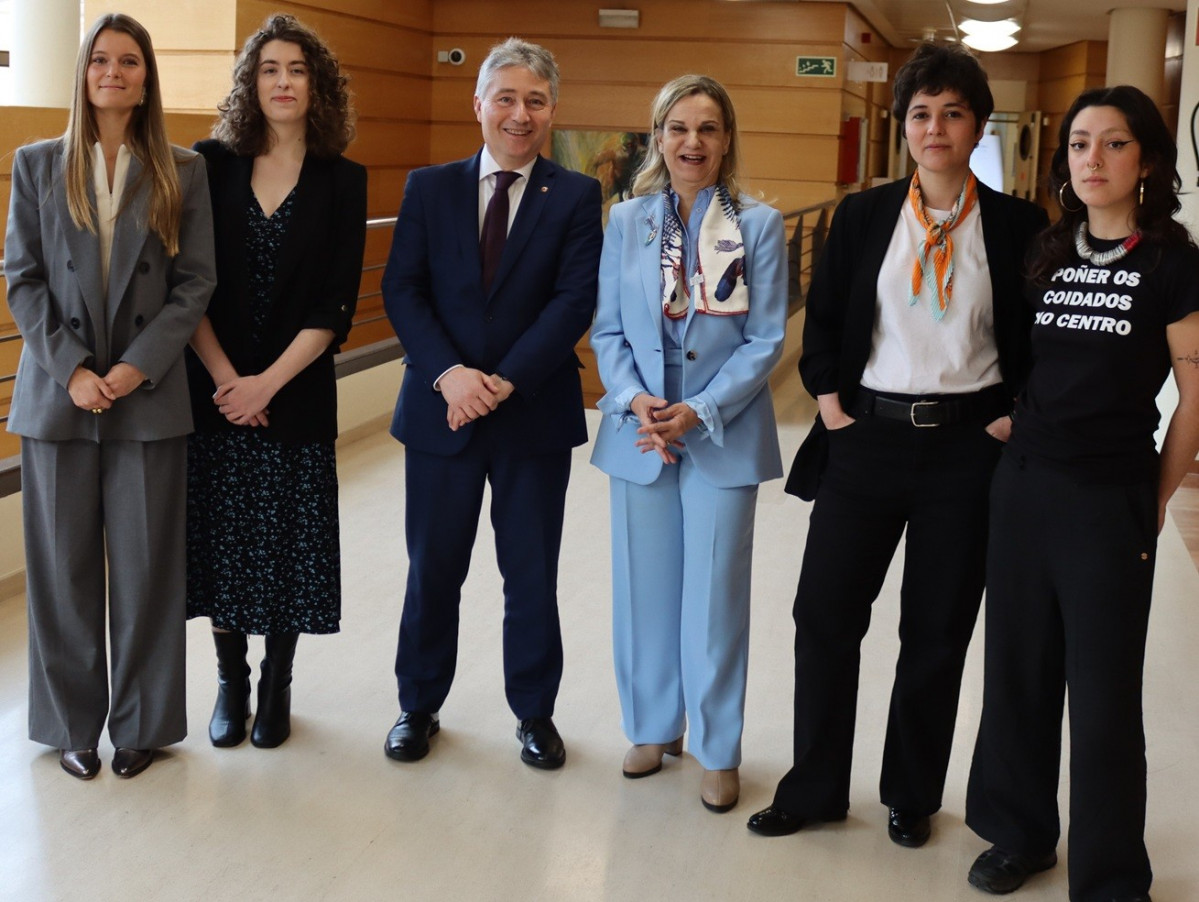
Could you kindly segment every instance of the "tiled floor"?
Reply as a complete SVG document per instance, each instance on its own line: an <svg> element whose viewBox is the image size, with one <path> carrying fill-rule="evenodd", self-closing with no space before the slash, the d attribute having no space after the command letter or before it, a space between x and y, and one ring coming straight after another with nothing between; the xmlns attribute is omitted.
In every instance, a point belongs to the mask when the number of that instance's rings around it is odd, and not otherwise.
<svg viewBox="0 0 1199 902"><path fill-rule="evenodd" d="M698 802L700 769L694 758L669 759L660 775L633 782L619 775L623 751L609 649L607 488L579 449L568 502L560 594L567 668L556 717L569 749L565 769L540 773L521 764L501 685L498 579L486 521L464 597L459 669L431 756L418 764L396 764L382 755L382 741L396 714L392 661L405 567L402 536L402 448L381 431L340 449L345 580L343 633L301 640L296 667L293 739L277 750L211 748L205 735L214 689L213 653L204 622L189 625L189 737L132 782L116 780L107 766L91 784L74 781L59 770L55 754L25 739L26 637L23 600L0 602L0 900L327 900L394 899L570 900L800 900L918 902L984 899L965 884L965 871L984 844L962 824L964 790L981 691L981 627L971 648L944 810L934 820L934 837L922 850L905 850L888 842L876 788L889 683L896 656L898 567L892 569L865 645L850 820L779 839L756 838L745 830L745 817L767 803L790 758L791 605L809 507L783 494L780 480L761 488L754 567L754 615L741 802L730 814L711 815ZM1178 528L1168 523L1162 538L1147 673L1146 716L1150 765L1148 842L1157 876L1153 897L1160 902L1199 900L1199 860L1195 853L1199 789L1199 581ZM812 408L792 380L778 392L784 455L789 458L803 436ZM1067 898L1063 864L1018 893L1027 902Z"/></svg>

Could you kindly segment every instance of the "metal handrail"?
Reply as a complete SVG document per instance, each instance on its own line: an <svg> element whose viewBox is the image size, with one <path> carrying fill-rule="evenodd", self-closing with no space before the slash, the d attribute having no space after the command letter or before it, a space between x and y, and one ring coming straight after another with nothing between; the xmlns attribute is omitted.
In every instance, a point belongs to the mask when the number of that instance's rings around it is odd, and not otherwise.
<svg viewBox="0 0 1199 902"><path fill-rule="evenodd" d="M830 213L837 201L829 200L782 214L785 223L795 222L788 241L789 295L789 314L804 305L806 287L824 246L830 219ZM339 353L335 357L335 370L338 379L402 357L403 351L397 338L391 337L368 345ZM19 456L0 459L0 498L20 490ZM396 224L396 216L367 219L366 226L368 231L390 228ZM371 324L387 319L385 313L358 320L356 326ZM0 343L20 340L19 332L0 336ZM359 294L359 301L381 296L380 290ZM386 264L372 264L363 268L363 272L373 272L383 268ZM0 375L0 384L14 381L15 374ZM7 421L7 416L0 416L0 425ZM0 274L3 269L3 259L0 259Z"/></svg>
<svg viewBox="0 0 1199 902"><path fill-rule="evenodd" d="M334 358L336 377L341 378L402 357L403 351L397 338L391 337L365 346L338 353ZM0 498L20 491L20 459L18 454L7 458L0 458ZM365 222L368 231L393 227L396 222L396 216L369 219ZM387 319L385 313L364 318L355 322L355 326L371 324ZM0 344L20 340L19 331L0 336ZM359 294L359 301L380 296L380 290ZM384 268L385 264L373 264L363 267L363 272L372 272ZM0 384L15 381L15 373L0 375ZM7 422L8 416L3 414L0 418L0 427ZM3 258L0 258L0 277L3 272Z"/></svg>
<svg viewBox="0 0 1199 902"><path fill-rule="evenodd" d="M830 222L830 213L836 204L836 200L829 200L783 214L784 223L794 219L795 224L788 242L788 315L792 314L805 304L805 288L810 282L811 276L823 250Z"/></svg>

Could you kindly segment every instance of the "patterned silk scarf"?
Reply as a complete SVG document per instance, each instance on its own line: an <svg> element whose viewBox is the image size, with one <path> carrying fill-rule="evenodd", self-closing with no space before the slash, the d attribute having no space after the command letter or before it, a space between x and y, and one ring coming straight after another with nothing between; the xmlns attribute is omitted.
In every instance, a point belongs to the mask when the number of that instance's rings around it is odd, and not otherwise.
<svg viewBox="0 0 1199 902"><path fill-rule="evenodd" d="M954 268L952 230L966 217L977 201L977 182L973 173L968 173L961 192L948 217L935 223L926 210L920 190L918 172L913 174L909 190L909 201L917 220L926 230L925 241L917 256L913 270L908 304L914 307L924 285L929 289L932 317L939 322L944 317L952 294Z"/></svg>
<svg viewBox="0 0 1199 902"><path fill-rule="evenodd" d="M748 313L749 294L745 279L745 255L738 214L727 189L722 185L718 185L711 203L704 215L700 227L697 271L690 284L696 289L695 305L697 314L735 315ZM663 314L669 319L680 319L686 316L691 303L692 292L688 290L688 280L683 270L683 230L668 186L664 191L664 215L661 257ZM719 274L714 288L709 290L707 273Z"/></svg>

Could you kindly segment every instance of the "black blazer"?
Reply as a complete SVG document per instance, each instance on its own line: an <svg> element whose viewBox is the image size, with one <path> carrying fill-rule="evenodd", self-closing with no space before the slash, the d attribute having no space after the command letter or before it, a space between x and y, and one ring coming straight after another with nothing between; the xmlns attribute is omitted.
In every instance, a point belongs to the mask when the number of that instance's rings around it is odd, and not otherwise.
<svg viewBox="0 0 1199 902"><path fill-rule="evenodd" d="M878 274L911 184L904 179L845 197L835 213L826 244L809 289L799 371L805 387L813 396L838 391L843 409L852 406L872 345ZM998 193L978 182L978 200L993 298L995 336L1001 374L1012 399L1022 387L1029 371L1032 313L1022 296L1025 254L1034 236L1049 224L1044 210L1029 202Z"/></svg>
<svg viewBox="0 0 1199 902"><path fill-rule="evenodd" d="M189 348L187 363L196 432L257 428L263 437L286 442L334 441L338 432L334 355L349 332L358 294L364 249L367 201L365 168L340 156L327 160L306 156L295 191L292 216L276 262L267 323L259 347L251 342L251 294L247 250L247 209L250 202L253 158L235 155L215 140L203 140L194 146L207 162L214 223L218 283L207 312L219 342L240 375L259 374L278 358L303 328L331 329L336 336L328 349L277 393L269 405L269 427L237 427L225 420L211 400L216 387L204 366Z"/></svg>

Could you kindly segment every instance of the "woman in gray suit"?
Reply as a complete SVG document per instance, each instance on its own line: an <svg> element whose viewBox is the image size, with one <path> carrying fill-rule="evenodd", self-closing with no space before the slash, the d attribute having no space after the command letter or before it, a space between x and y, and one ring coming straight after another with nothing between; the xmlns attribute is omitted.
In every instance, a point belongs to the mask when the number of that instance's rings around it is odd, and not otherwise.
<svg viewBox="0 0 1199 902"><path fill-rule="evenodd" d="M132 778L151 764L155 749L182 740L186 733L184 694L184 525L186 434L193 429L182 353L214 288L212 229L205 168L196 155L168 144L157 68L149 35L139 23L121 14L107 14L93 24L80 48L71 113L64 136L16 151L4 258L9 306L23 339L8 430L20 436L30 652L30 739L58 748L62 768L79 779L92 779L99 770L98 740L107 718L116 775ZM112 666L106 659L106 614Z"/></svg>

